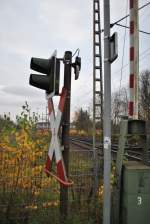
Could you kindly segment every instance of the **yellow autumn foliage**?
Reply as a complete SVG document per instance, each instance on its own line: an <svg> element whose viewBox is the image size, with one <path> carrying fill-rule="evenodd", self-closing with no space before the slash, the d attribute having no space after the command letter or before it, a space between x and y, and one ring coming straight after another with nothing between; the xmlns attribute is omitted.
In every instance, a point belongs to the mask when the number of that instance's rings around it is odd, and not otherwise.
<svg viewBox="0 0 150 224"><path fill-rule="evenodd" d="M15 127L10 130L5 128L1 134L0 143L0 197L3 197L4 193L8 193L14 195L20 194L25 199L19 199L27 201L26 209L31 210L36 210L39 206L35 203L31 203L38 198L44 197L43 196L44 189L48 189L52 184L57 187L56 181L50 178L48 178L44 172L44 168L46 160L50 138L50 133L47 131L40 131L35 128L34 124L31 123L34 121L30 121L26 115L24 121L24 113L19 119L19 127ZM58 202L54 197L54 201L50 202L43 202L43 207L47 207L51 205L56 206L58 205Z"/></svg>

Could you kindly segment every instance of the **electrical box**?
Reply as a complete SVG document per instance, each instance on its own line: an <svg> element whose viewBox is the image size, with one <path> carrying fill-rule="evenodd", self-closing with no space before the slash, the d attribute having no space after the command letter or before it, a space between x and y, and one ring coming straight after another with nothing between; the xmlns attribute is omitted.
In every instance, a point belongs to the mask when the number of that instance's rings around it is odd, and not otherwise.
<svg viewBox="0 0 150 224"><path fill-rule="evenodd" d="M122 186L121 209L121 224L150 224L150 166L143 165L142 163L133 161L129 161L123 165L123 179Z"/></svg>

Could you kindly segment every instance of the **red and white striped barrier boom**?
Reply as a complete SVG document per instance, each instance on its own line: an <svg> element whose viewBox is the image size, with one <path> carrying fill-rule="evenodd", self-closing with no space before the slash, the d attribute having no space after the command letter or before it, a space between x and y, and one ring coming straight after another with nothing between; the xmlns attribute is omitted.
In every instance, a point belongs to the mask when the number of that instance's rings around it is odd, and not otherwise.
<svg viewBox="0 0 150 224"><path fill-rule="evenodd" d="M129 80L130 96L128 108L128 112L129 118L134 119L138 119L138 90L139 64L139 27L138 4L138 0L130 0L130 75Z"/></svg>
<svg viewBox="0 0 150 224"><path fill-rule="evenodd" d="M59 140L58 133L61 121L62 114L64 109L66 97L67 95L67 90L64 88L63 87L58 108L57 116L55 118L55 113L54 109L53 102L52 98L49 98L48 101L48 109L49 113L50 121L51 132L52 136L49 148L48 155L45 168L45 171L48 176L52 176L57 180L63 185L65 186L69 186L73 184L73 182L68 181L68 179L66 175L66 172L64 163L61 149ZM55 157L57 168L57 173L56 175L53 171L52 173L52 161L54 156L53 156L55 153Z"/></svg>

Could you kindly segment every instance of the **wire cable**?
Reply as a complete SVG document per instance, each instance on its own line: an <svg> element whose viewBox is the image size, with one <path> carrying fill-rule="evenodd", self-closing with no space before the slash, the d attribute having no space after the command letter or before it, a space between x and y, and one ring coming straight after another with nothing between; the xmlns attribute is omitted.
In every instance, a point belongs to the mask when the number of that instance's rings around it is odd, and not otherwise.
<svg viewBox="0 0 150 224"><path fill-rule="evenodd" d="M146 55L150 55L150 53L147 52L150 51L150 48L148 48L142 52L139 56L140 57L139 62L140 62L146 57L148 56ZM129 64L130 63L126 63L122 68L123 71ZM120 69L114 72L116 74L120 73L121 69L120 67Z"/></svg>
<svg viewBox="0 0 150 224"><path fill-rule="evenodd" d="M127 15L123 17L115 22L110 24L110 28L111 28L115 25L116 25L120 22L130 16L129 15L128 13ZM140 10L150 5L150 2L148 2L142 6L137 9ZM104 32L104 29L101 29L101 32ZM144 32L144 31L143 30L143 32Z"/></svg>
<svg viewBox="0 0 150 224"><path fill-rule="evenodd" d="M123 17L117 21L111 24L111 27L115 25L128 17L129 17L129 14L127 14L127 15ZM148 2L139 8L137 9L140 10L148 6L149 4L150 6L150 2Z"/></svg>
<svg viewBox="0 0 150 224"><path fill-rule="evenodd" d="M130 29L130 27L128 27L128 26L117 23L114 25L117 25L124 28ZM149 35L150 35L150 33L142 30L139 30L139 32Z"/></svg>
<svg viewBox="0 0 150 224"><path fill-rule="evenodd" d="M76 54L78 52L77 56L79 56L80 50L78 47L72 56L72 59Z"/></svg>

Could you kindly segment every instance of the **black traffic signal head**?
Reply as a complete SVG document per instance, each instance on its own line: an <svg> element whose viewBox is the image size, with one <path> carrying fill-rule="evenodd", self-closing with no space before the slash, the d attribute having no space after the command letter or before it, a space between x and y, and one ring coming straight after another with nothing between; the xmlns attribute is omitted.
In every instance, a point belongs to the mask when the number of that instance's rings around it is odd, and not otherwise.
<svg viewBox="0 0 150 224"><path fill-rule="evenodd" d="M59 93L59 85L60 67L60 62L56 57L56 55L53 55L50 59L32 58L31 59L30 68L36 71L47 75L36 74L32 74L30 75L29 84L35 87L42 89L46 91L47 95L53 96L54 95L58 95Z"/></svg>
<svg viewBox="0 0 150 224"><path fill-rule="evenodd" d="M44 75L31 74L30 77L29 84L35 87L48 91L48 90L50 86L49 83L50 85L49 81L49 77Z"/></svg>
<svg viewBox="0 0 150 224"><path fill-rule="evenodd" d="M51 66L51 60L49 59L33 58L31 58L30 68L35 71L46 74L48 74Z"/></svg>

